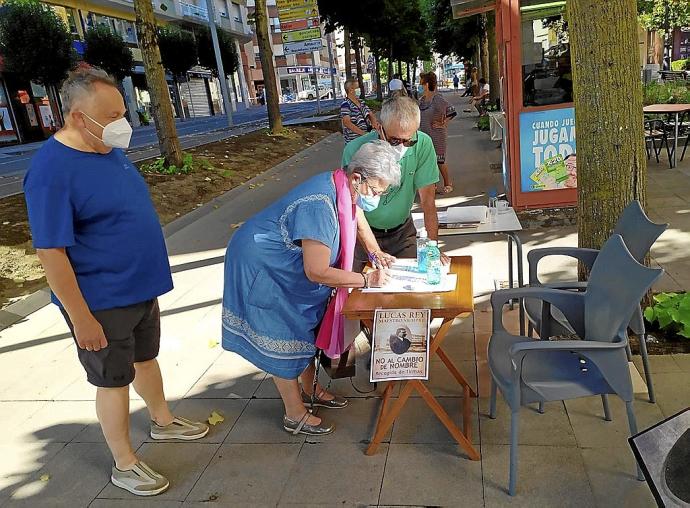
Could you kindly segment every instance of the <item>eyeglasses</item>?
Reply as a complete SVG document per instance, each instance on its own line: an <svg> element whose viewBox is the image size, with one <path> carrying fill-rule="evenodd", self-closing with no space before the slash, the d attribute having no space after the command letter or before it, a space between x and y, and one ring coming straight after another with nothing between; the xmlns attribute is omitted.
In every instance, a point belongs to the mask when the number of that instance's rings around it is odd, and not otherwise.
<svg viewBox="0 0 690 508"><path fill-rule="evenodd" d="M385 132L385 129L381 125L381 131L383 135L385 141L386 141L392 146L397 146L401 144L406 147L411 147L418 143L418 139L411 139L413 138L406 139L394 137L388 137Z"/></svg>
<svg viewBox="0 0 690 508"><path fill-rule="evenodd" d="M379 196L386 196L388 195L390 191L390 187L389 187L384 190L378 190L373 187L370 183L368 183L366 178L362 178L361 182L366 182L368 188L371 192L374 197Z"/></svg>

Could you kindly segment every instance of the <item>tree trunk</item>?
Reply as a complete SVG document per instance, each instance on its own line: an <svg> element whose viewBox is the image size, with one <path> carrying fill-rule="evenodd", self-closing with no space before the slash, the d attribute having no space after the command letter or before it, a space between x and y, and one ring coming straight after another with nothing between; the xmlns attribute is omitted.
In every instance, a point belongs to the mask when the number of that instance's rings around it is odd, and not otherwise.
<svg viewBox="0 0 690 508"><path fill-rule="evenodd" d="M406 78L407 84L410 88L412 86L412 82L410 81L411 77L410 72L410 66L409 62L406 62ZM406 91L409 95L413 95L413 90L407 89Z"/></svg>
<svg viewBox="0 0 690 508"><path fill-rule="evenodd" d="M272 134L276 135L283 129L280 108L278 92L273 61L272 45L268 31L268 25L266 0L256 0L255 9L256 31L259 49L262 72L264 79L264 92L266 100L270 130Z"/></svg>
<svg viewBox="0 0 690 508"><path fill-rule="evenodd" d="M637 13L635 0L570 0L567 5L569 22L577 132L578 192L578 229L580 247L600 248L610 235L623 209L632 199L639 199L644 208L646 200L646 157L644 141L642 88L639 73L637 35Z"/></svg>
<svg viewBox="0 0 690 508"><path fill-rule="evenodd" d="M398 71L397 73L400 79L402 80L403 75L402 70L402 64L401 60L398 60L397 63L397 67L398 67L397 71Z"/></svg>
<svg viewBox="0 0 690 508"><path fill-rule="evenodd" d="M499 50L496 37L495 13L491 12L488 16L487 29L488 36L489 64L489 80L490 90L490 102L495 105L499 103L500 95L499 66L498 52Z"/></svg>
<svg viewBox="0 0 690 508"><path fill-rule="evenodd" d="M346 80L352 76L351 53L351 44L350 33L348 29L344 29L344 48L345 68Z"/></svg>
<svg viewBox="0 0 690 508"><path fill-rule="evenodd" d="M481 25L481 38L480 42L481 46L481 59L482 75L479 77L484 77L488 82L490 78L489 47L488 26L488 22L486 12L481 15L480 27Z"/></svg>
<svg viewBox="0 0 690 508"><path fill-rule="evenodd" d="M392 45L391 43L388 55L387 70L387 79L389 83L393 78L394 70L393 49Z"/></svg>
<svg viewBox="0 0 690 508"><path fill-rule="evenodd" d="M361 54L361 43L360 39L357 34L352 40L353 48L355 52L356 64L357 77L360 90L360 97L363 101L366 95L365 92L363 78L363 74Z"/></svg>
<svg viewBox="0 0 690 508"><path fill-rule="evenodd" d="M376 92L376 97L379 101L383 100L383 89L381 79L380 59L380 55L378 51L374 53L375 66L376 80L377 91Z"/></svg>
<svg viewBox="0 0 690 508"><path fill-rule="evenodd" d="M414 96L415 88L414 83L416 82L417 72L417 60L415 59L413 67L412 78L410 82L410 86L412 87L413 94Z"/></svg>
<svg viewBox="0 0 690 508"><path fill-rule="evenodd" d="M152 3L148 0L134 0L134 6L136 18L136 27L138 34L139 47L141 51L151 102L152 112L157 132L161 154L167 165L173 165L179 168L183 167L183 155L177 134L168 87L166 81L157 40L157 28L154 16Z"/></svg>

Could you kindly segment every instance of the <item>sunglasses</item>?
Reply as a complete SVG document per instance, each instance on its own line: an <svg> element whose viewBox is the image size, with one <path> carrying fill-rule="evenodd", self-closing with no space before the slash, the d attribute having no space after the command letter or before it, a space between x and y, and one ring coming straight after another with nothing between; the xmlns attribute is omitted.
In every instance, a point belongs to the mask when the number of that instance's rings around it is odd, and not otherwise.
<svg viewBox="0 0 690 508"><path fill-rule="evenodd" d="M388 137L385 132L385 129L381 125L381 132L383 135L384 140L388 142L392 146L397 146L401 144L406 147L411 147L418 143L418 139L406 139L394 137Z"/></svg>

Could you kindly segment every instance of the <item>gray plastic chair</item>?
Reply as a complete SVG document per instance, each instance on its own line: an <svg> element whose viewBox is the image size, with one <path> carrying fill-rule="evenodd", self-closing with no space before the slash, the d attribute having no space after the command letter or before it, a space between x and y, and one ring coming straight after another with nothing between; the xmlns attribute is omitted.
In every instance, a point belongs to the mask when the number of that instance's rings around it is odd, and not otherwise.
<svg viewBox="0 0 690 508"><path fill-rule="evenodd" d="M638 200L633 200L622 212L613 233L621 236L630 252L637 261L641 264L655 242L668 226L668 224L657 224L648 219ZM541 286L560 289L583 290L587 287L587 282L557 282L545 284L540 282L538 276L538 263L547 256L560 255L574 258L582 262L590 271L600 251L593 249L561 247L534 249L528 253L529 275L529 283L530 287ZM528 335L532 335L533 328L543 340L555 335L572 335L576 333L567 323L562 313L552 308L550 313L544 313L541 302L534 299L524 299L525 313L529 321ZM655 403L655 397L646 344L647 336L641 307L638 305L633 314L629 326L639 340L640 350L650 403ZM542 322L549 321L549 330L542 330ZM629 361L632 357L629 345L626 349ZM541 405L540 412L544 412Z"/></svg>
<svg viewBox="0 0 690 508"><path fill-rule="evenodd" d="M579 292L541 287L530 287L496 291L491 298L493 314L493 332L488 345L488 363L492 379L491 387L490 418L496 418L496 393L499 388L511 411L511 440L509 494L515 495L517 476L518 416L521 405L565 400L592 395L601 395L608 413L606 394L616 394L625 402L631 435L637 434L637 427L632 405L633 389L625 349L627 342L627 325L634 310L647 290L662 274L664 270L647 268L636 261L627 248L620 235L614 235L605 244L594 263L586 290ZM553 306L559 308L569 324L582 340L548 341L513 335L506 331L501 318L504 305L514 298L534 298L540 300L547 311ZM644 479L638 467L638 479Z"/></svg>

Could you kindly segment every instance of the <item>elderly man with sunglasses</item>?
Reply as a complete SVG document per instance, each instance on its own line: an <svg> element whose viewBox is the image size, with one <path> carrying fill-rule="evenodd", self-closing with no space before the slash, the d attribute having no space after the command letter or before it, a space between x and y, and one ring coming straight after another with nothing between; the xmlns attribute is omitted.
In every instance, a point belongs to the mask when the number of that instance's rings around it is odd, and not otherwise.
<svg viewBox="0 0 690 508"><path fill-rule="evenodd" d="M439 173L436 155L431 138L426 134L418 130L420 125L420 111L416 102L408 97L396 96L385 101L382 106L379 128L348 143L343 153L342 166L346 167L353 156L362 145L380 139L387 141L400 155L401 179L400 185L380 194L380 200L377 208L365 214L382 252L376 253L366 253L359 245L356 252L355 269L360 268L373 258L391 255L396 257L409 258L416 258L416 231L410 213L417 194L424 216L425 226L430 239L438 240L438 220L435 199L436 184L439 180ZM448 257L442 254L442 262L449 263ZM380 259L387 266L389 259Z"/></svg>

